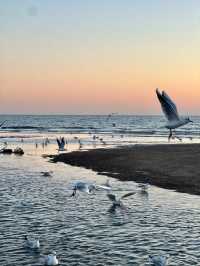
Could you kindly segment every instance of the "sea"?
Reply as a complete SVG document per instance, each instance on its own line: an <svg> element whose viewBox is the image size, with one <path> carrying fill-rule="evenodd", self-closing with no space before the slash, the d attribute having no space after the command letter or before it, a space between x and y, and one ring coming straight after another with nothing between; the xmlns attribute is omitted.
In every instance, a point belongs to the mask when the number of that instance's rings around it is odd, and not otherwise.
<svg viewBox="0 0 200 266"><path fill-rule="evenodd" d="M147 193L142 193L135 182L123 182L105 175L99 174L91 170L72 166L62 163L52 163L46 155L59 154L56 138L63 137L67 140L66 152L99 148L107 148L125 145L147 145L168 143L168 130L164 127L166 122L164 116L100 115L0 115L0 123L5 121L0 130L0 149L4 147L11 148L21 147L26 153L22 156L11 154L0 154L0 250L2 266L35 266L44 265L43 260L44 256L56 251L59 261L59 265L72 266L104 266L111 265L120 266L125 265L150 266L149 255L161 255L169 257L169 265L176 266L187 266L200 265L200 197L161 188L150 186ZM106 191L100 190L90 195L80 192L76 198L70 197L74 183L79 180L101 185L105 183L109 179L112 185L113 193L118 197L132 191L138 192L123 201L127 208L126 210L117 209L114 213L109 211L111 203L107 196ZM191 117L193 122L175 131L179 139L173 139L170 143L200 143L200 116ZM35 238L39 238L41 246L38 251L28 249L25 244L25 235ZM51 176L45 176L41 173L51 171Z"/></svg>

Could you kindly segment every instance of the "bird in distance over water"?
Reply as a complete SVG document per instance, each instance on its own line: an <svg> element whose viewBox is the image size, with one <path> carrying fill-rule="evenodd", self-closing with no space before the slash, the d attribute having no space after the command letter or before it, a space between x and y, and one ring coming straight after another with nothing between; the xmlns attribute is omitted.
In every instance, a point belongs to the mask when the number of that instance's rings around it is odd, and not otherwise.
<svg viewBox="0 0 200 266"><path fill-rule="evenodd" d="M178 113L177 108L175 104L165 92L163 90L161 94L158 89L156 89L156 93L162 108L164 114L168 121L168 123L164 126L171 131L168 138L169 142L172 137L172 130L182 126L190 122L192 122L189 117L180 117Z"/></svg>

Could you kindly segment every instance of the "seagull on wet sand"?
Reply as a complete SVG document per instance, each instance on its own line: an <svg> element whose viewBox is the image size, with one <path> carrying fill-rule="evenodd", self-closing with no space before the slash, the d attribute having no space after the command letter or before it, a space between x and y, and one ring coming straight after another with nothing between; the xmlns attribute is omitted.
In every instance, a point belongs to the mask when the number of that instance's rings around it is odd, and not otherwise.
<svg viewBox="0 0 200 266"><path fill-rule="evenodd" d="M168 257L167 256L155 255L154 256L150 255L149 254L149 259L153 266L166 266L167 264Z"/></svg>
<svg viewBox="0 0 200 266"><path fill-rule="evenodd" d="M128 193L127 193L122 196L118 199L117 199L116 195L112 194L107 194L107 196L112 202L113 203L110 209L108 209L112 212L116 210L116 208L121 208L126 209L126 208L123 203L122 200L122 199L126 198L135 194L137 192L130 192Z"/></svg>
<svg viewBox="0 0 200 266"><path fill-rule="evenodd" d="M156 89L156 93L158 98L161 105L161 107L168 121L168 123L164 126L171 131L168 138L169 142L172 137L172 130L187 124L187 123L192 122L189 117L180 117L178 113L177 108L175 104L165 92L163 90L161 94L158 89Z"/></svg>

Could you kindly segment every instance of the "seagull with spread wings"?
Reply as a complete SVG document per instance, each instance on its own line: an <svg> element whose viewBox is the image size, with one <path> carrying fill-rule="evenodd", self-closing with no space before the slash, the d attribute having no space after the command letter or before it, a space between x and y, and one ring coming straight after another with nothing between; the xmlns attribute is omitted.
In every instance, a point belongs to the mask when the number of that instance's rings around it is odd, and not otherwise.
<svg viewBox="0 0 200 266"><path fill-rule="evenodd" d="M58 150L60 151L64 151L65 149L65 144L68 142L66 142L64 137L60 137L60 139L58 138L56 139L58 146Z"/></svg>
<svg viewBox="0 0 200 266"><path fill-rule="evenodd" d="M77 191L84 192L88 194L91 194L95 189L96 191L96 187L95 184L84 182L86 181L76 181L74 185L73 186L73 192L71 196L72 197L74 197L76 195Z"/></svg>
<svg viewBox="0 0 200 266"><path fill-rule="evenodd" d="M187 123L192 122L189 117L180 117L178 113L177 108L175 104L165 92L163 90L161 94L158 89L156 89L156 93L160 103L164 114L168 121L165 127L170 130L170 133L168 138L169 142L172 136L172 130L187 124Z"/></svg>
<svg viewBox="0 0 200 266"><path fill-rule="evenodd" d="M116 195L112 194L107 194L107 196L112 202L113 203L110 209L109 208L110 212L114 212L116 209L117 208L121 208L126 209L125 205L123 204L122 199L126 198L135 194L137 192L131 192L124 194L124 195L117 199Z"/></svg>

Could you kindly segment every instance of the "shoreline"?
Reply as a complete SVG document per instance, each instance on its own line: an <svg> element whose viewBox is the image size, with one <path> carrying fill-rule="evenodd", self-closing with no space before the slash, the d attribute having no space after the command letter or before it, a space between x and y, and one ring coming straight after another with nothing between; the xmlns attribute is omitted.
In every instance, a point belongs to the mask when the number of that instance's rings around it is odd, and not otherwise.
<svg viewBox="0 0 200 266"><path fill-rule="evenodd" d="M93 170L100 174L104 174L108 176L116 178L122 181L127 181L144 182L148 179L149 183L156 186L167 189L172 189L180 192L198 195L200 195L200 163L200 144L155 144L151 145L140 145L126 146L111 148L87 150L88 151L76 151L68 153L64 153L57 155L51 155L50 158L51 162L62 162L74 166L82 167Z"/></svg>

